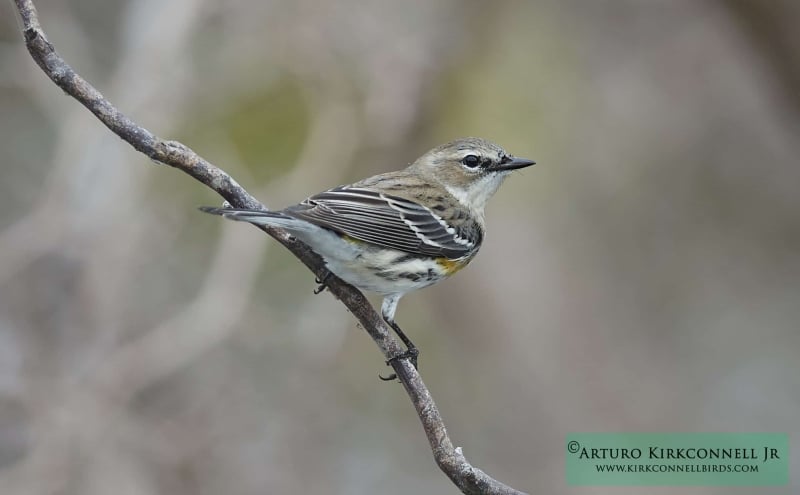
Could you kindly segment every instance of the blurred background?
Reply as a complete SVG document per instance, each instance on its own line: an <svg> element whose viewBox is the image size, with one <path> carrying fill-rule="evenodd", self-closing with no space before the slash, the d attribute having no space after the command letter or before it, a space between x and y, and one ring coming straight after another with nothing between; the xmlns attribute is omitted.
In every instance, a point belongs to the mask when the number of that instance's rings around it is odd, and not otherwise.
<svg viewBox="0 0 800 495"><path fill-rule="evenodd" d="M483 136L538 164L511 177L487 208L489 232L480 257L454 278L403 299L397 319L422 350L420 369L440 408L454 442L476 466L514 487L535 493L751 494L751 488L578 488L564 485L564 436L580 431L788 431L796 451L800 424L800 3L793 1L379 1L39 0L40 21L61 55L123 111L160 136L180 140L228 172L270 207L283 207L327 187L403 167L437 144L462 136ZM214 494L315 493L360 494L457 493L434 463L417 417L401 386L377 380L387 369L374 343L330 294L313 296L314 277L283 248L254 228L201 214L194 207L222 202L202 185L133 151L45 77L24 50L12 2L0 4L0 454L0 494ZM758 488L759 493L798 493L800 462L794 455L790 487Z"/></svg>

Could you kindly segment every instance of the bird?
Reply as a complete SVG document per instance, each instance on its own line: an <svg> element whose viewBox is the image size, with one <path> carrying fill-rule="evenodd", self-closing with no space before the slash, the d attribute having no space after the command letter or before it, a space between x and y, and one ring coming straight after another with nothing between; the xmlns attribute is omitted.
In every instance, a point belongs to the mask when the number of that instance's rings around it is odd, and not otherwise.
<svg viewBox="0 0 800 495"><path fill-rule="evenodd" d="M405 344L406 350L386 362L408 358L416 368L419 351L394 320L399 301L407 293L430 286L458 272L473 260L483 243L486 230L484 207L510 173L535 164L533 160L515 157L496 144L482 138L468 137L454 140L431 149L406 168L369 177L351 184L338 186L311 196L299 203L277 211L268 211L220 207L199 207L202 211L229 219L285 229L322 257L329 272L355 287L382 295L381 316ZM383 380L391 380L397 377L392 374Z"/></svg>

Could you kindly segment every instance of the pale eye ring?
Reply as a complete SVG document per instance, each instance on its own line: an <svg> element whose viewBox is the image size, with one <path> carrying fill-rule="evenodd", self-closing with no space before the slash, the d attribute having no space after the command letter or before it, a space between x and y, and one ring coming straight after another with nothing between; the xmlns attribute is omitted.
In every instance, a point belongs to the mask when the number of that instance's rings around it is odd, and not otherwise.
<svg viewBox="0 0 800 495"><path fill-rule="evenodd" d="M470 154L464 157L461 161L463 165L469 168L476 168L481 164L481 160L475 155Z"/></svg>

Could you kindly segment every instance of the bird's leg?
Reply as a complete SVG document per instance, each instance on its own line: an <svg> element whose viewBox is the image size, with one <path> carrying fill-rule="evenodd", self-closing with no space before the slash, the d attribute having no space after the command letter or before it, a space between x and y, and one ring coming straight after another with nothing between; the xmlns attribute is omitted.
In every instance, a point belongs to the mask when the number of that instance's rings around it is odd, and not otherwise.
<svg viewBox="0 0 800 495"><path fill-rule="evenodd" d="M392 357L386 361L386 365L390 365L395 361L402 359L408 359L415 369L418 369L418 361L419 351L413 343L404 333L397 324L397 323L392 320L385 319L386 323L390 326L405 345L406 349L405 351ZM380 380L391 381L397 378L397 374L393 373L386 377L379 375Z"/></svg>
<svg viewBox="0 0 800 495"><path fill-rule="evenodd" d="M385 297L382 307L382 315L384 320L394 331L406 347L405 351L392 357L386 361L386 365L391 365L395 361L402 359L408 359L415 369L418 369L418 361L419 351L413 343L405 334L399 326L394 320L394 314L401 295L394 295ZM397 378L397 374L393 373L386 377L379 375L380 380L391 381Z"/></svg>
<svg viewBox="0 0 800 495"><path fill-rule="evenodd" d="M330 271L326 269L325 275L321 278L315 278L315 282L320 285L312 292L317 295L324 291L327 287L326 282L331 275Z"/></svg>
<svg viewBox="0 0 800 495"><path fill-rule="evenodd" d="M419 351L413 343L404 333L394 320L386 320L386 323L391 327L408 349L403 353L390 359L390 361L402 358L410 358L416 369L417 367L417 358L419 354Z"/></svg>

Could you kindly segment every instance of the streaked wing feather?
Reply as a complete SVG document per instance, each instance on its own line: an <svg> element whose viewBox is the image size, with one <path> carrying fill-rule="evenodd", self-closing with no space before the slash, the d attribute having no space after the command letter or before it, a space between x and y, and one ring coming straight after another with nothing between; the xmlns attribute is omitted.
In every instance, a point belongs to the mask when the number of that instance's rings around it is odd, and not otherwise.
<svg viewBox="0 0 800 495"><path fill-rule="evenodd" d="M406 252L430 256L442 256L453 259L462 257L472 250L474 242L462 229L450 226L426 207L406 199L367 189L339 187L312 196L300 204L285 210L287 214L339 232L355 239Z"/></svg>

